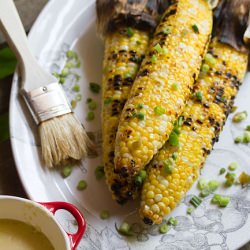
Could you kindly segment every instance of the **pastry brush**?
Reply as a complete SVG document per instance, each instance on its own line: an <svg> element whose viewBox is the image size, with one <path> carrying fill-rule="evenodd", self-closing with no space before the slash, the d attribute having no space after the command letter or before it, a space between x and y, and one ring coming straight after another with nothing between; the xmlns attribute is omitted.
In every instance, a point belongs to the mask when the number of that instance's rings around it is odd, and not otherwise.
<svg viewBox="0 0 250 250"><path fill-rule="evenodd" d="M58 166L66 164L70 164L78 162L86 156L88 148L92 145L88 137L84 128L74 114L63 90L57 79L42 68L30 51L26 35L18 13L12 0L0 0L0 29L3 33L9 45L14 52L19 62L22 79L20 92L26 103L34 120L38 127L41 144L42 158L45 165L49 167Z"/></svg>

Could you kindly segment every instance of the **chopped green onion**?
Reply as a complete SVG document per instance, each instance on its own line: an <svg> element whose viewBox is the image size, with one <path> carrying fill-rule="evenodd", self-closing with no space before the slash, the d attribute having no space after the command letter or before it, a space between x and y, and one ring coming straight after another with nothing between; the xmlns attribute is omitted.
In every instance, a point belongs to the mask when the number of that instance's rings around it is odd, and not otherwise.
<svg viewBox="0 0 250 250"><path fill-rule="evenodd" d="M213 56L212 54L208 53L207 53L204 58L204 60L208 65L212 67L213 66L216 64L216 60Z"/></svg>
<svg viewBox="0 0 250 250"><path fill-rule="evenodd" d="M171 216L168 220L168 224L175 226L178 224L178 220L176 218L172 217Z"/></svg>
<svg viewBox="0 0 250 250"><path fill-rule="evenodd" d="M193 96L196 100L201 101L202 101L202 92L201 91L197 91L197 92L193 94Z"/></svg>
<svg viewBox="0 0 250 250"><path fill-rule="evenodd" d="M163 163L163 167L166 174L172 174L174 168L173 161L172 159L167 159L169 160L164 160Z"/></svg>
<svg viewBox="0 0 250 250"><path fill-rule="evenodd" d="M201 70L202 73L207 73L209 71L210 67L209 65L204 63L203 65L202 63Z"/></svg>
<svg viewBox="0 0 250 250"><path fill-rule="evenodd" d="M224 174L226 171L226 169L225 168L221 168L219 172L220 175Z"/></svg>
<svg viewBox="0 0 250 250"><path fill-rule="evenodd" d="M132 37L134 34L134 32L132 28L130 27L129 26L126 30L126 34L128 37Z"/></svg>
<svg viewBox="0 0 250 250"><path fill-rule="evenodd" d="M187 214L192 214L193 210L194 210L193 207L188 207L187 210Z"/></svg>
<svg viewBox="0 0 250 250"><path fill-rule="evenodd" d="M230 200L230 198L228 197L221 197L219 201L219 206L221 207L225 207L229 204Z"/></svg>
<svg viewBox="0 0 250 250"><path fill-rule="evenodd" d="M199 33L199 29L197 25L195 24L191 26L193 27L192 28L195 33Z"/></svg>
<svg viewBox="0 0 250 250"><path fill-rule="evenodd" d="M63 69L60 75L60 76L65 77L69 75L69 71L67 69Z"/></svg>
<svg viewBox="0 0 250 250"><path fill-rule="evenodd" d="M181 131L178 129L180 128L174 127L173 132L178 135L180 135Z"/></svg>
<svg viewBox="0 0 250 250"><path fill-rule="evenodd" d="M225 186L230 187L232 186L234 182L230 180L226 180L225 182Z"/></svg>
<svg viewBox="0 0 250 250"><path fill-rule="evenodd" d="M215 204L219 205L219 207L225 207L229 204L230 200L230 198L228 197L222 196L218 194L215 194L212 199L211 201L214 205Z"/></svg>
<svg viewBox="0 0 250 250"><path fill-rule="evenodd" d="M201 178L198 182L198 188L201 190L203 190L208 187L207 181L203 178Z"/></svg>
<svg viewBox="0 0 250 250"><path fill-rule="evenodd" d="M142 62L143 58L141 57L137 57L136 59L136 63L140 64Z"/></svg>
<svg viewBox="0 0 250 250"><path fill-rule="evenodd" d="M201 191L199 195L203 198L209 196L211 194L211 190L208 188L206 188L202 190Z"/></svg>
<svg viewBox="0 0 250 250"><path fill-rule="evenodd" d="M169 54L168 53L168 49L167 48L163 48L162 50L162 54L165 55Z"/></svg>
<svg viewBox="0 0 250 250"><path fill-rule="evenodd" d="M217 189L220 183L216 180L211 180L208 182L207 182L203 179L201 179L198 183L198 188L201 190L200 195L200 196L204 198L205 197L206 197L211 194L211 193Z"/></svg>
<svg viewBox="0 0 250 250"><path fill-rule="evenodd" d="M105 175L104 168L103 166L98 166L97 168L96 166L95 173L96 179L98 180L102 179Z"/></svg>
<svg viewBox="0 0 250 250"><path fill-rule="evenodd" d="M142 112L138 112L137 114L137 118L140 120L144 120L144 114Z"/></svg>
<svg viewBox="0 0 250 250"><path fill-rule="evenodd" d="M89 121L90 121L94 120L95 116L94 112L90 111L89 113L88 111L87 118L85 118Z"/></svg>
<svg viewBox="0 0 250 250"><path fill-rule="evenodd" d="M141 170L139 173L139 175L142 179L143 182L145 180L147 176L147 172L145 170Z"/></svg>
<svg viewBox="0 0 250 250"><path fill-rule="evenodd" d="M159 228L159 232L162 234L164 234L168 232L170 228L167 224L163 223L165 224L161 224Z"/></svg>
<svg viewBox="0 0 250 250"><path fill-rule="evenodd" d="M250 131L250 125L247 125L245 129L246 131Z"/></svg>
<svg viewBox="0 0 250 250"><path fill-rule="evenodd" d="M153 47L155 51L156 50L159 54L160 53L162 52L162 48L160 44L158 43Z"/></svg>
<svg viewBox="0 0 250 250"><path fill-rule="evenodd" d="M132 76L130 73L126 73L124 77L125 77L125 79L133 77Z"/></svg>
<svg viewBox="0 0 250 250"><path fill-rule="evenodd" d="M51 74L55 76L55 77L59 79L60 78L60 74L59 74L56 72L55 72Z"/></svg>
<svg viewBox="0 0 250 250"><path fill-rule="evenodd" d="M81 180L78 182L77 189L79 190L83 190L87 188L87 182L85 180Z"/></svg>
<svg viewBox="0 0 250 250"><path fill-rule="evenodd" d="M177 120L176 122L175 120L174 126L177 127L181 127L183 125L184 121L184 120L183 116L180 116Z"/></svg>
<svg viewBox="0 0 250 250"><path fill-rule="evenodd" d="M74 51L70 50L69 49L66 53L67 58L78 58L77 53Z"/></svg>
<svg viewBox="0 0 250 250"><path fill-rule="evenodd" d="M76 63L75 63L74 67L79 68L80 68L81 64L80 60L78 59L76 59ZM75 74L75 76L77 80L78 82L80 78L80 76Z"/></svg>
<svg viewBox="0 0 250 250"><path fill-rule="evenodd" d="M104 105L106 105L110 104L113 100L113 98L112 97L108 97L108 98L104 100Z"/></svg>
<svg viewBox="0 0 250 250"><path fill-rule="evenodd" d="M64 84L65 82L65 78L64 77L60 77L59 82L60 84Z"/></svg>
<svg viewBox="0 0 250 250"><path fill-rule="evenodd" d="M172 155L173 160L176 160L178 155L177 151L176 153L175 151Z"/></svg>
<svg viewBox="0 0 250 250"><path fill-rule="evenodd" d="M89 85L90 90L94 93L99 93L101 89L101 86L99 84L92 82L90 82Z"/></svg>
<svg viewBox="0 0 250 250"><path fill-rule="evenodd" d="M69 177L72 172L72 167L70 166L67 166L63 167L63 168L61 172L61 174L65 179L66 177L67 179L68 175Z"/></svg>
<svg viewBox="0 0 250 250"><path fill-rule="evenodd" d="M141 45L141 43L138 39L136 42L137 45Z"/></svg>
<svg viewBox="0 0 250 250"><path fill-rule="evenodd" d="M80 80L80 75L76 74L74 74L75 77L77 82Z"/></svg>
<svg viewBox="0 0 250 250"><path fill-rule="evenodd" d="M236 111L238 107L236 106L232 106L231 111L229 112L234 113Z"/></svg>
<svg viewBox="0 0 250 250"><path fill-rule="evenodd" d="M72 89L73 91L78 92L80 91L80 85L79 84L75 84Z"/></svg>
<svg viewBox="0 0 250 250"><path fill-rule="evenodd" d="M241 111L243 112L238 112L233 116L232 120L234 123L238 123L246 119L248 115L247 111Z"/></svg>
<svg viewBox="0 0 250 250"><path fill-rule="evenodd" d="M211 201L213 204L219 204L220 198L221 200L221 195L217 194L214 194L214 195Z"/></svg>
<svg viewBox="0 0 250 250"><path fill-rule="evenodd" d="M243 143L247 143L246 144L250 142L250 132L249 131L245 131L243 135Z"/></svg>
<svg viewBox="0 0 250 250"><path fill-rule="evenodd" d="M152 55L151 60L152 63L156 63L157 59L157 56L156 55Z"/></svg>
<svg viewBox="0 0 250 250"><path fill-rule="evenodd" d="M229 170L231 171L235 171L238 167L238 163L236 162L231 162L228 167Z"/></svg>
<svg viewBox="0 0 250 250"><path fill-rule="evenodd" d="M230 173L228 172L225 177L226 179L225 185L229 187L233 185L235 181L236 175L235 173Z"/></svg>
<svg viewBox="0 0 250 250"><path fill-rule="evenodd" d="M88 108L91 110L95 110L97 106L96 102L92 100L92 101L88 103Z"/></svg>
<svg viewBox="0 0 250 250"><path fill-rule="evenodd" d="M138 104L137 108L138 106L138 109L143 109L144 107L144 105L142 104Z"/></svg>
<svg viewBox="0 0 250 250"><path fill-rule="evenodd" d="M126 222L123 222L119 228L118 230L116 223L115 226L115 227L118 233L125 236L132 236L133 234L132 230L131 225Z"/></svg>
<svg viewBox="0 0 250 250"><path fill-rule="evenodd" d="M136 185L140 187L142 185L143 181L141 176L140 175L136 175L134 178L134 181Z"/></svg>
<svg viewBox="0 0 250 250"><path fill-rule="evenodd" d="M235 175L237 174L233 173L228 172L225 177L227 178L225 179L233 179L237 176Z"/></svg>
<svg viewBox="0 0 250 250"><path fill-rule="evenodd" d="M164 27L163 33L166 35L170 34L172 31L172 27L168 26L165 28Z"/></svg>
<svg viewBox="0 0 250 250"><path fill-rule="evenodd" d="M237 136L234 140L234 141L236 144L244 142L243 141L243 136Z"/></svg>
<svg viewBox="0 0 250 250"><path fill-rule="evenodd" d="M208 183L208 187L211 192L215 191L219 186L221 184L216 180L210 180Z"/></svg>
<svg viewBox="0 0 250 250"><path fill-rule="evenodd" d="M178 91L179 85L177 82L174 82L173 84L172 82L171 88L176 91L177 89Z"/></svg>
<svg viewBox="0 0 250 250"><path fill-rule="evenodd" d="M73 63L69 62L68 61L65 65L66 70L67 69L70 69L74 67L75 65Z"/></svg>
<svg viewBox="0 0 250 250"><path fill-rule="evenodd" d="M202 203L202 200L197 196L193 196L189 202L191 204L196 208Z"/></svg>
<svg viewBox="0 0 250 250"><path fill-rule="evenodd" d="M163 115L165 113L165 109L164 108L160 106L156 106L154 109L154 112L158 115Z"/></svg>
<svg viewBox="0 0 250 250"><path fill-rule="evenodd" d="M110 212L106 210L103 210L102 212L101 210L100 217L103 221L104 220L109 218L110 216Z"/></svg>
<svg viewBox="0 0 250 250"><path fill-rule="evenodd" d="M169 140L168 140L170 145L173 146L178 146L179 144L179 140L178 136L175 132L171 132L170 137L169 135Z"/></svg>

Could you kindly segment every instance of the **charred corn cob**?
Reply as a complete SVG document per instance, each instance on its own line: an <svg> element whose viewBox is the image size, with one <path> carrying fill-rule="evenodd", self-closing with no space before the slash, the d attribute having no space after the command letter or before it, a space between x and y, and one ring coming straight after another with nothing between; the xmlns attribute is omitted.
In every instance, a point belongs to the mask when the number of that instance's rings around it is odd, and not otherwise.
<svg viewBox="0 0 250 250"><path fill-rule="evenodd" d="M113 176L111 188L117 200L123 202L129 199L136 197L138 186L134 180L138 174L152 158L163 145L168 138L172 130L174 121L182 112L187 99L193 86L194 81L199 72L201 62L209 40L212 26L212 14L207 2L203 0L178 0L167 9L163 16L161 21L156 30L144 60L134 83L128 100L123 110L117 133L115 148L115 167L116 175Z"/></svg>
<svg viewBox="0 0 250 250"><path fill-rule="evenodd" d="M199 78L194 86L192 98L188 102L182 115L172 133L179 134L178 139L179 143L178 147L171 145L170 139L153 159L149 166L148 175L142 189L140 214L146 224L152 224L154 223L159 224L162 220L180 201L183 196L192 185L197 178L200 169L203 165L206 158L212 149L213 145L218 139L219 134L231 109L235 97L246 72L248 56L248 49L243 43L243 36L246 26L247 17L249 14L250 4L249 0L234 0L236 1L221 2L219 7L215 12L214 18L215 24L213 32L215 37L211 43L208 52L204 59ZM230 19L232 23L228 25Z"/></svg>
<svg viewBox="0 0 250 250"><path fill-rule="evenodd" d="M215 41L210 44L209 52L206 56L210 63L203 64L203 71L206 67L206 72L202 72L194 87L194 94L187 104L181 117L183 124L180 130L179 138L179 147L172 146L169 141L165 145L153 159L149 166L148 175L142 190L140 214L145 223L151 224L154 223L159 224L166 215L173 210L198 177L199 171L205 161L206 157L212 149L214 142L218 140L218 137L227 116L232 106L232 103L245 74L247 63L247 55L240 52L227 45Z"/></svg>
<svg viewBox="0 0 250 250"><path fill-rule="evenodd" d="M144 54L148 45L149 37L149 33L135 29L129 28L130 35L128 35L128 29L124 28L107 36L105 40L105 49L103 67L105 71L103 75L102 86L103 91L102 96L103 103L102 110L102 124L103 146L103 154L104 168L106 177L106 181L109 187L111 186L114 173L114 157L115 137L117 130L121 112L129 94L130 90Z"/></svg>
<svg viewBox="0 0 250 250"><path fill-rule="evenodd" d="M102 109L103 159L107 185L111 188L112 183L111 181L114 177L114 156L115 138L122 109L126 101L138 70L147 48L150 34L156 25L156 20L166 6L168 1L146 1L142 0L136 1L129 1L119 0L115 2L108 0L97 0L98 27L100 32L104 35L105 44L105 48L103 64L102 97L103 102ZM129 23L134 27L128 27Z"/></svg>

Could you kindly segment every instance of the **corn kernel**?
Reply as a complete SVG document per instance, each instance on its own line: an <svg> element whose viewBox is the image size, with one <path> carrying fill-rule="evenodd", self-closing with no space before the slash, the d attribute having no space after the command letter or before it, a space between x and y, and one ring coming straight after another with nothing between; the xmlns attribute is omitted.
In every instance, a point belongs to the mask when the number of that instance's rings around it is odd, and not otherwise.
<svg viewBox="0 0 250 250"><path fill-rule="evenodd" d="M149 191L147 194L147 198L150 199L154 198L154 192L153 191Z"/></svg>

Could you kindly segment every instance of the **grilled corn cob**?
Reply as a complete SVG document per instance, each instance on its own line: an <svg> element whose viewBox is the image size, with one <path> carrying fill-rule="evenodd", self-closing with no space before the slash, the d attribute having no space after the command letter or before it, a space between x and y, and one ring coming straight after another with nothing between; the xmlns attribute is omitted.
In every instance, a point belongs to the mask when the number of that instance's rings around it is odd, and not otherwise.
<svg viewBox="0 0 250 250"><path fill-rule="evenodd" d="M117 200L124 203L127 199L136 198L138 187L134 180L139 172L152 158L163 145L168 138L173 126L173 122L182 112L187 99L193 86L194 81L199 72L201 62L209 40L212 26L212 14L207 2L203 0L178 0L166 10L150 44L148 51L137 76L131 91L130 96L123 110L117 133L115 148L115 169L116 173L113 177L111 188Z"/></svg>
<svg viewBox="0 0 250 250"><path fill-rule="evenodd" d="M180 201L183 196L192 185L197 178L201 167L202 167L207 156L212 149L213 145L218 139L219 134L231 109L233 102L246 71L248 58L247 54L248 50L244 44L242 39L246 26L246 17L249 13L250 5L249 1L242 0L238 1L228 1L225 6L224 3L215 11L215 26L213 32L215 37L209 47L208 53L205 57L199 78L194 86L192 98L188 102L181 117L179 118L182 122L177 123L173 133L179 134L179 147L174 147L169 140L153 159L149 166L148 172L148 176L145 181L142 189L140 214L146 224L152 224L154 223L159 224L162 220ZM234 21L232 25L228 26L228 20ZM238 27L233 31L231 27Z"/></svg>
<svg viewBox="0 0 250 250"><path fill-rule="evenodd" d="M115 2L108 0L97 0L98 27L100 32L104 35L105 47L103 64L102 97L103 102L102 109L103 159L107 185L111 188L112 183L111 181L114 177L114 157L115 137L121 113L128 96L135 77L148 46L149 37L157 22L156 21L164 8L166 9L167 1L157 1L153 0L147 1L142 0L136 1L129 1L119 0ZM130 23L134 27L129 27Z"/></svg>
<svg viewBox="0 0 250 250"><path fill-rule="evenodd" d="M245 73L247 64L247 55L240 52L227 45L215 41L211 43L207 57L211 59L210 68L207 73L202 72L200 77L195 84L193 97L188 102L182 115L183 123L180 131L179 140L179 148L171 146L169 142L165 145L153 159L149 167L148 176L143 186L141 200L141 206L140 213L145 222L150 224L154 223L159 224L168 213L173 210L198 177L199 171L205 161L206 157L212 149L214 142L218 140L218 137L228 114L232 106L232 103Z"/></svg>
<svg viewBox="0 0 250 250"><path fill-rule="evenodd" d="M128 36L128 32L126 28L121 28L121 29L107 36L105 40L105 49L103 67L105 71L103 75L102 86L103 91L102 96L103 103L102 110L102 124L103 146L103 154L104 168L106 177L106 181L109 187L111 186L114 173L114 157L115 137L117 130L121 112L129 94L130 90L144 54L148 45L149 37L149 33L147 32L129 28L131 35Z"/></svg>

